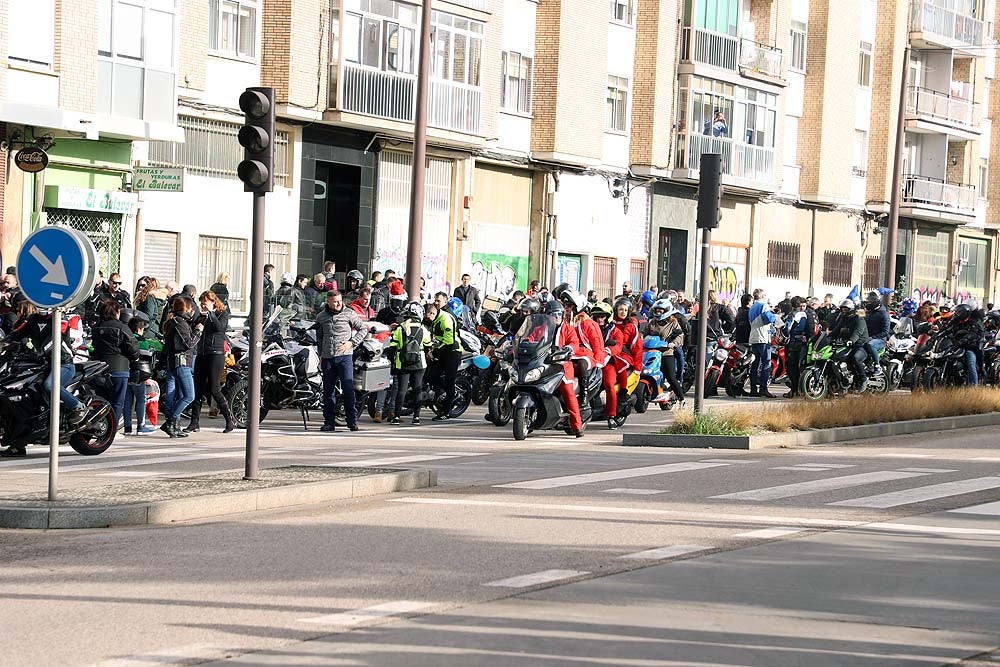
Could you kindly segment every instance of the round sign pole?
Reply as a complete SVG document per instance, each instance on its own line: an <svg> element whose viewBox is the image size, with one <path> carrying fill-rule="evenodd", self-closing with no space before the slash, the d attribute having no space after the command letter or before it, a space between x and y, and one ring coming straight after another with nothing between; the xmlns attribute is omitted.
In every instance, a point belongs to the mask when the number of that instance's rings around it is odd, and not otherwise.
<svg viewBox="0 0 1000 667"><path fill-rule="evenodd" d="M58 497L58 466L60 435L60 399L61 377L62 335L62 308L58 307L53 309L51 322L52 328L51 369L50 416L49 432L50 442L48 501L56 501Z"/></svg>

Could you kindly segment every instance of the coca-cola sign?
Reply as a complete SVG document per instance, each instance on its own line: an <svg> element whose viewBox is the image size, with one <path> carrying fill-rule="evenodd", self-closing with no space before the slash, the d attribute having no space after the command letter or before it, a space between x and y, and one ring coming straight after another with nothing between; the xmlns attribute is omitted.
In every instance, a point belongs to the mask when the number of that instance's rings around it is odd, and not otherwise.
<svg viewBox="0 0 1000 667"><path fill-rule="evenodd" d="M15 158L15 163L17 167L26 172L31 173L36 173L45 169L49 162L49 158L46 152L42 148L35 146L26 146L16 153Z"/></svg>

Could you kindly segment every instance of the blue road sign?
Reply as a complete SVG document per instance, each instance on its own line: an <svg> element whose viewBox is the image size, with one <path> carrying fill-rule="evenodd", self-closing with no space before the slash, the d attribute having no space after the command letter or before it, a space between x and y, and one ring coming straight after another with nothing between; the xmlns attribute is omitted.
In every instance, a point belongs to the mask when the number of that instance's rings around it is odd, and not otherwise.
<svg viewBox="0 0 1000 667"><path fill-rule="evenodd" d="M90 239L77 230L62 226L45 226L30 234L25 241L18 255L16 268L19 284L25 297L37 306L45 308L72 307L79 304L89 296L93 286L96 269L96 252Z"/></svg>

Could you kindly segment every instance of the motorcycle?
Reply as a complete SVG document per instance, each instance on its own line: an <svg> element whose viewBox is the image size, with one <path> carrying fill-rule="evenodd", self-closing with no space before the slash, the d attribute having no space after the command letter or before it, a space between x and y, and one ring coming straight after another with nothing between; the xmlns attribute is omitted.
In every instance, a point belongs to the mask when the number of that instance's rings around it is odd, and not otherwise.
<svg viewBox="0 0 1000 667"><path fill-rule="evenodd" d="M659 403L661 410L668 410L673 402L681 398L672 395L666 383L662 365L663 361L662 350L666 349L666 342L658 336L645 336L643 340L643 368L639 376L639 386L634 390L635 398L635 409L637 413L642 414L647 410L650 403ZM674 357L668 357L667 363L675 363Z"/></svg>
<svg viewBox="0 0 1000 667"><path fill-rule="evenodd" d="M710 366L706 369L705 380L705 397L718 396L718 386L728 387L730 373L730 359L736 346L735 340L728 334L719 338L712 353Z"/></svg>
<svg viewBox="0 0 1000 667"><path fill-rule="evenodd" d="M728 396L736 397L748 394L747 385L754 360L754 356L749 345L735 344L729 351L729 356L726 362L726 368L728 372L728 377L725 383L725 389Z"/></svg>
<svg viewBox="0 0 1000 667"><path fill-rule="evenodd" d="M509 397L509 391L513 382L512 364L513 360L513 351L511 345L511 340L508 336L494 352L495 366L495 381L490 390L487 407L486 419L499 427L506 426L512 417L513 407Z"/></svg>
<svg viewBox="0 0 1000 667"><path fill-rule="evenodd" d="M946 386L964 386L968 384L968 376L965 364L965 349L956 345L953 337L947 332L942 332L934 337L929 350L930 365L925 368L921 379L922 389L931 390Z"/></svg>
<svg viewBox="0 0 1000 667"><path fill-rule="evenodd" d="M18 455L23 454L27 445L49 443L50 392L43 387L43 382L50 373L48 358L40 358L32 353L17 353L17 343L0 344L0 429L0 444ZM107 363L102 362L75 364L76 374L66 388L89 409L82 422L70 425L65 409L60 411L60 442L68 444L79 454L87 456L101 454L111 446L117 433L117 425L111 404L95 392L94 387L106 378Z"/></svg>
<svg viewBox="0 0 1000 667"><path fill-rule="evenodd" d="M911 352L916 345L916 340L913 336L892 334L888 339L882 362L884 371L889 377L890 390L895 390L904 384L912 381L912 364L908 364L907 360Z"/></svg>
<svg viewBox="0 0 1000 667"><path fill-rule="evenodd" d="M803 369L800 381L800 393L809 400L820 400L828 395L842 395L853 391L855 376L851 365L848 360L854 350L851 346L832 340L827 333L823 333L807 347L807 357L808 365ZM870 378L866 393L880 393L884 394L889 392L889 382L887 374L883 373Z"/></svg>
<svg viewBox="0 0 1000 667"><path fill-rule="evenodd" d="M783 330L777 330L772 338L771 345L771 373L770 378L772 383L784 382L787 378L786 347L788 339Z"/></svg>

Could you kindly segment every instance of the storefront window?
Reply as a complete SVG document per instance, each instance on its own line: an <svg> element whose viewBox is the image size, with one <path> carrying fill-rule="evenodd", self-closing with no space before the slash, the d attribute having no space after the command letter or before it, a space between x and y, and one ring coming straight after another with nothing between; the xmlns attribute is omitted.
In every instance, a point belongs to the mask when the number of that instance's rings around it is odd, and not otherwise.
<svg viewBox="0 0 1000 667"><path fill-rule="evenodd" d="M959 249L960 273L958 279L958 292L955 296L958 302L974 300L981 305L985 292L989 253L989 242L984 239L979 239L960 237L959 242Z"/></svg>

